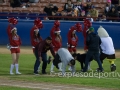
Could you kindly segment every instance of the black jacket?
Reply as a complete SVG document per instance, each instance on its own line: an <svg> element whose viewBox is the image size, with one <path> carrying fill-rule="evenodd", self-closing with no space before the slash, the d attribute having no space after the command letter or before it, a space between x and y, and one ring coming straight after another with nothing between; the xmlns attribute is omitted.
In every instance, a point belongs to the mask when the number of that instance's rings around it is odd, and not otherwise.
<svg viewBox="0 0 120 90"><path fill-rule="evenodd" d="M56 13L58 11L58 7L56 6L55 6L52 8L45 7L44 10L44 12L46 12L48 16L53 16L52 13L52 12ZM48 17L50 21L51 20L55 20L55 18L53 17ZM56 15L55 14L55 16L56 16Z"/></svg>
<svg viewBox="0 0 120 90"><path fill-rule="evenodd" d="M45 7L44 10L44 12L46 12L48 16L52 16L52 12L56 13L58 11L58 7L55 6L52 8Z"/></svg>
<svg viewBox="0 0 120 90"><path fill-rule="evenodd" d="M96 34L92 32L93 33L88 34L87 36L86 43L88 47L88 50L93 51L94 51L98 52L99 50L99 46L100 48L101 41L100 37Z"/></svg>
<svg viewBox="0 0 120 90"><path fill-rule="evenodd" d="M14 8L16 7L20 7L22 4L23 3L19 0L11 0L10 2L10 6Z"/></svg>
<svg viewBox="0 0 120 90"><path fill-rule="evenodd" d="M119 14L117 10L113 11L115 12L109 11L107 14L107 16L110 17L119 17Z"/></svg>

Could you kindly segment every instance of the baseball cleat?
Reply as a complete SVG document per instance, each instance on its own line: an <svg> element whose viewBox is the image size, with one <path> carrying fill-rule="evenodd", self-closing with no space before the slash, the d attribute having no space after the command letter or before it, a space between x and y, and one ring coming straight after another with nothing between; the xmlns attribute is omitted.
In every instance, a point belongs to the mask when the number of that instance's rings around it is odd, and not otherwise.
<svg viewBox="0 0 120 90"><path fill-rule="evenodd" d="M116 70L116 65L115 64L111 64L110 69L111 67L111 72Z"/></svg>

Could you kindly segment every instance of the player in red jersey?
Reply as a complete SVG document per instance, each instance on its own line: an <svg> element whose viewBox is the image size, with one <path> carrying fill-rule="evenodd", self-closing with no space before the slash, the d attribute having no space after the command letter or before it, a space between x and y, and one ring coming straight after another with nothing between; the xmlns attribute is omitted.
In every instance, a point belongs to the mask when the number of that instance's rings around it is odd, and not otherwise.
<svg viewBox="0 0 120 90"><path fill-rule="evenodd" d="M13 59L10 69L10 74L13 75L14 74L13 72L14 66L16 69L16 74L21 74L19 71L19 66L18 62L20 53L20 50L21 40L17 33L17 28L15 26L17 23L18 22L17 19L13 18L11 18L8 20L10 24L8 25L7 32L9 39L10 45L10 49L12 57L12 61Z"/></svg>

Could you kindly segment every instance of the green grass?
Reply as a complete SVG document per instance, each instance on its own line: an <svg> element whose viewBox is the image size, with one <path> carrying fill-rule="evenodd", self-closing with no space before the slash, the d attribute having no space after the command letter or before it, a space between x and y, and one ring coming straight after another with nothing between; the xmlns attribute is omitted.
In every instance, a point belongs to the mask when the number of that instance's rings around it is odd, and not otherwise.
<svg viewBox="0 0 120 90"><path fill-rule="evenodd" d="M15 80L21 80L35 82L41 82L52 83L69 84L76 84L82 86L90 86L94 87L109 88L113 88L114 90L116 89L120 89L120 69L119 67L120 63L120 59L118 59L115 61L116 67L117 65L117 70L114 75L114 78L110 71L110 65L108 61L106 59L104 62L104 67L103 65L105 73L100 73L103 74L107 75L107 73L111 74L107 77L101 78L103 77L97 78L99 77L83 77L79 75L81 77L75 77L77 76L71 77L66 76L62 77L57 76L59 75L54 76L54 77L49 75L49 76L42 75L38 76L33 75L33 67L35 62L35 58L33 54L21 54L19 61L20 66L18 67L21 69L19 69L22 74L23 75L9 75L9 71L10 65L12 61L11 56L10 54L0 54L0 77L3 78ZM91 64L91 67L94 71L98 67L96 62L94 60ZM76 67L77 73L80 69L80 66L78 62L77 61ZM47 72L50 72L50 66L52 65L48 65L47 70ZM90 72L88 73L92 75L92 72ZM88 75L84 73L84 74L82 73L82 75ZM57 70L55 67L55 71L57 72ZM97 74L99 73L96 73L96 76L98 76ZM26 90L28 89L23 89ZM4 88L3 86L2 88ZM0 90L2 90L1 88ZM13 88L12 90L14 90ZM94 73L95 75L95 72Z"/></svg>

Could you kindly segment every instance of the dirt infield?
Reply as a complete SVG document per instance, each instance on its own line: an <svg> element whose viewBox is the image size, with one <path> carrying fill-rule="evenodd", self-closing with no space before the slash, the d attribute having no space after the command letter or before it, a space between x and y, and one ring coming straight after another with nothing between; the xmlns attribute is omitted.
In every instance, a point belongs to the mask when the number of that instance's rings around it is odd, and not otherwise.
<svg viewBox="0 0 120 90"><path fill-rule="evenodd" d="M47 83L41 82L43 83L33 82L23 81L13 80L1 79L0 77L0 86L11 86L15 87L28 88L35 90L116 90L114 89L106 89L94 87L89 87L83 86L85 87L78 85L69 85L57 84Z"/></svg>
<svg viewBox="0 0 120 90"><path fill-rule="evenodd" d="M25 47L21 47L21 54L33 54L32 48L29 46L23 46ZM0 46L0 54L10 54L10 51L5 47L7 46ZM116 57L119 58L120 58L120 50L116 50ZM78 49L79 54L80 53L84 53L84 50L82 49ZM49 54L51 53L49 52L48 52Z"/></svg>

